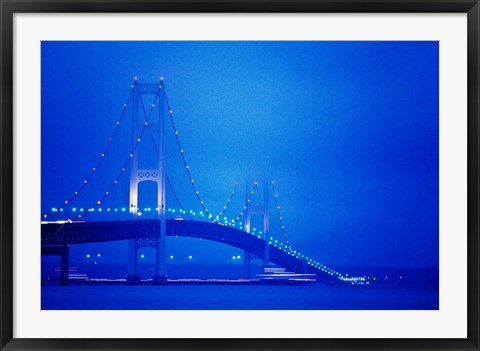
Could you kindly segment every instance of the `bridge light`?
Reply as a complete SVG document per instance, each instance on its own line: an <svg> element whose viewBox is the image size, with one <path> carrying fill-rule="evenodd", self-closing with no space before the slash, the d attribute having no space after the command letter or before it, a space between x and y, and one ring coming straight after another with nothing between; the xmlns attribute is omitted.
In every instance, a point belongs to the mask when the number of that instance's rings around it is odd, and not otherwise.
<svg viewBox="0 0 480 351"><path fill-rule="evenodd" d="M138 212L137 214L138 216L142 216L142 212Z"/></svg>
<svg viewBox="0 0 480 351"><path fill-rule="evenodd" d="M140 257L143 259L144 257L145 259L145 255L143 253Z"/></svg>
<svg viewBox="0 0 480 351"><path fill-rule="evenodd" d="M237 259L240 259L242 257L239 255L237 255Z"/></svg>
<svg viewBox="0 0 480 351"><path fill-rule="evenodd" d="M99 254L98 252L97 257L101 257L100 252Z"/></svg>
<svg viewBox="0 0 480 351"><path fill-rule="evenodd" d="M137 142L140 142L142 140L139 138L138 137Z"/></svg>
<svg viewBox="0 0 480 351"><path fill-rule="evenodd" d="M100 204L102 202L99 200L98 199L97 204Z"/></svg>
<svg viewBox="0 0 480 351"><path fill-rule="evenodd" d="M84 180L85 185L87 182L87 180Z"/></svg>
<svg viewBox="0 0 480 351"><path fill-rule="evenodd" d="M192 259L192 256L190 255L189 254L188 259Z"/></svg>
<svg viewBox="0 0 480 351"><path fill-rule="evenodd" d="M160 79L162 82L164 78L162 77L160 77Z"/></svg>
<svg viewBox="0 0 480 351"><path fill-rule="evenodd" d="M83 212L85 210L82 208L80 208L80 212Z"/></svg>
<svg viewBox="0 0 480 351"><path fill-rule="evenodd" d="M76 208L74 208L76 207L72 208L72 212L76 212Z"/></svg>
<svg viewBox="0 0 480 351"><path fill-rule="evenodd" d="M155 106L155 104L150 105L152 106L153 109Z"/></svg>
<svg viewBox="0 0 480 351"><path fill-rule="evenodd" d="M236 258L236 256L232 256L232 259L235 260Z"/></svg>
<svg viewBox="0 0 480 351"><path fill-rule="evenodd" d="M138 77L136 76L135 75L134 80L138 80Z"/></svg>
<svg viewBox="0 0 480 351"><path fill-rule="evenodd" d="M90 254L87 254L86 257L89 258L90 258Z"/></svg>
<svg viewBox="0 0 480 351"><path fill-rule="evenodd" d="M121 209L123 213L124 211L125 213L126 209L124 207Z"/></svg>
<svg viewBox="0 0 480 351"><path fill-rule="evenodd" d="M102 208L99 208L98 211L101 212L102 212Z"/></svg>
<svg viewBox="0 0 480 351"><path fill-rule="evenodd" d="M111 209L109 208L107 208L108 213Z"/></svg>
<svg viewBox="0 0 480 351"><path fill-rule="evenodd" d="M174 256L172 255L171 254L170 259L174 259Z"/></svg>

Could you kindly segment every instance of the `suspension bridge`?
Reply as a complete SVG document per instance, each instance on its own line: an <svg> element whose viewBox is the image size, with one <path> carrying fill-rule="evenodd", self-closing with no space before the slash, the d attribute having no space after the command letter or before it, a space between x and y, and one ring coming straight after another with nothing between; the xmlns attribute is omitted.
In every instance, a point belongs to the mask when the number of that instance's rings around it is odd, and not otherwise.
<svg viewBox="0 0 480 351"><path fill-rule="evenodd" d="M122 240L128 240L128 261L126 283L135 284L140 282L138 271L138 252L141 247L153 247L156 251L155 275L152 279L153 284L165 284L167 280L166 257L165 249L167 236L199 238L232 246L244 251L245 278L251 278L251 260L260 257L265 268L274 266L299 274L307 274L322 282L335 282L350 281L351 279L294 249L288 239L279 206L275 183L268 175L259 173L247 178L245 202L236 217L228 219L224 215L237 191L238 181L219 215L213 215L202 199L187 162L167 95L163 78L157 83L141 83L135 77L120 117L115 123L113 131L89 174L62 203L48 211L43 211L41 223L41 254L61 256L60 284L68 285L69 251L71 245ZM121 164L113 180L88 208L78 207L75 200L88 187L107 157L111 152L111 146L130 109L132 114L131 139L130 151ZM167 175L165 167L165 138L167 117L171 123L177 147L193 193L202 210L195 212L184 208ZM129 207L103 207L104 202L112 194L126 172L130 174ZM155 208L139 208L139 184L146 181L155 182L157 186L157 204ZM282 240L275 239L270 232L269 203L273 200L282 233ZM165 199L168 186L180 208L176 210L168 207ZM252 227L252 216L259 216L263 222L263 230L258 231ZM155 153L149 155L141 150L141 143L153 143ZM119 214L110 219L95 220L93 215L101 213ZM154 99L149 106L144 101L148 95ZM264 201L252 201L255 194Z"/></svg>

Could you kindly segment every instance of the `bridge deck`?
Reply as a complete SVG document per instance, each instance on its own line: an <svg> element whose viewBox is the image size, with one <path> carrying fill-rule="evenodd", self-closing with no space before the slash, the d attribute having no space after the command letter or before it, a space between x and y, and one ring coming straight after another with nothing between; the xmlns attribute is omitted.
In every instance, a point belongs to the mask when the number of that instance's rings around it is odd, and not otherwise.
<svg viewBox="0 0 480 351"><path fill-rule="evenodd" d="M132 239L154 237L158 237L160 228L158 220L139 220L137 221L67 223L63 224L51 223L41 225L41 242L44 247L68 244L67 245ZM262 257L265 245L264 240L235 228L206 222L183 220L166 220L166 236L173 236L200 238L218 242L236 247ZM317 274L317 278L329 281L335 281L335 279L327 273L310 265L305 261L289 254L270 244L270 261L281 266L298 272L313 273Z"/></svg>

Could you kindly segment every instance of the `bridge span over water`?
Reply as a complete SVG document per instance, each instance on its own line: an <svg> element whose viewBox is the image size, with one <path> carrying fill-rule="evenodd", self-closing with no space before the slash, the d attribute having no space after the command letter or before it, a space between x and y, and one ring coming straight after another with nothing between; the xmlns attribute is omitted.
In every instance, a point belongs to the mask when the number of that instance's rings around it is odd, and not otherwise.
<svg viewBox="0 0 480 351"><path fill-rule="evenodd" d="M141 241L142 246L158 247L157 239L160 235L160 224L158 220L133 220L131 221L80 222L64 223L46 223L41 225L42 255L58 255L62 257L62 275L68 274L68 246L78 244L124 240L130 240ZM254 258L263 258L266 243L263 239L239 229L228 226L208 222L189 220L166 220L166 236L189 237L213 241L232 246L244 250L246 263L250 265L250 260ZM282 250L273 245L269 245L269 258L270 262L298 273L316 274L318 281L329 282L339 280L318 268L308 264L307 260L298 257L294 254Z"/></svg>
<svg viewBox="0 0 480 351"><path fill-rule="evenodd" d="M163 78L159 82L140 83L135 76L130 92L105 148L98 155L97 161L75 191L64 197L59 206L52 207L51 213L43 209L42 222L41 231L42 255L61 255L61 284L68 284L69 245L122 240L128 241L128 255L127 282L138 283L138 249L147 245L156 249L156 267L153 282L166 283L165 236L190 237L214 241L242 249L248 278L250 274L250 263L253 258L261 258L264 268L271 268L271 263L297 273L314 273L319 281L337 281L345 279L340 273L294 250L287 237L275 188L275 182L268 173L252 172L247 177L245 192L245 202L238 216L228 220L224 213L229 206L237 188L238 180L221 212L216 216L209 211L199 192L186 159L166 93ZM183 207L166 173L165 121L168 117L171 123L176 145L192 191L199 206L201 216L207 221L195 221ZM82 207L77 199L86 188L92 189L90 180L97 175L104 159L112 153L110 146L118 134L116 130L126 123L124 118L131 112L130 138L124 141L131 143L130 153L125 154L125 162L112 167L118 167L113 179L109 177L102 180L104 188L95 198L85 197L83 201L92 201L93 206ZM131 220L95 221L92 217L98 213L106 214L116 213L118 204L111 204L115 209L111 212L109 207L103 212L102 208L116 188L123 174L130 172L129 200L127 206L123 205L120 212ZM139 185L144 182L153 182L156 186L156 191L150 194L149 204L156 211L154 219L139 219L143 212L139 205ZM167 220L168 208L166 198L167 185L179 206L190 220ZM270 217L269 204L272 199L280 225L278 240L273 240L273 234L270 230ZM252 225L252 216L257 216L262 228L257 236ZM146 108L144 99L151 100L150 109ZM78 203L79 211L72 206ZM149 142L149 147L139 146Z"/></svg>

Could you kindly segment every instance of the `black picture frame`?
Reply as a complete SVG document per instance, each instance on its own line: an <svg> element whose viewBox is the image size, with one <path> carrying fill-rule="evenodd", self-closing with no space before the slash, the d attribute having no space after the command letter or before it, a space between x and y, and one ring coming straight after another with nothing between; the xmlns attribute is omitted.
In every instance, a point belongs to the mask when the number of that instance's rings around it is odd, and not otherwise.
<svg viewBox="0 0 480 351"><path fill-rule="evenodd" d="M0 77L2 89L0 98L1 112L0 140L1 144L1 184L0 221L1 225L0 248L1 269L0 274L0 345L3 350L128 350L247 349L257 350L290 349L345 349L480 350L479 267L479 162L479 110L480 80L479 59L480 44L479 33L480 4L478 0L405 0L401 1L377 0L304 0L299 1L285 0L139 0L80 0L76 1L60 0L0 0L1 20L1 68ZM13 212L12 208L13 198L13 54L13 16L17 13L45 13L55 13L140 13L144 12L175 13L226 13L230 12L287 13L317 12L334 13L467 13L468 43L468 209L468 323L467 338L463 339L261 339L64 339L23 339L13 338L14 317L13 312Z"/></svg>

